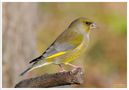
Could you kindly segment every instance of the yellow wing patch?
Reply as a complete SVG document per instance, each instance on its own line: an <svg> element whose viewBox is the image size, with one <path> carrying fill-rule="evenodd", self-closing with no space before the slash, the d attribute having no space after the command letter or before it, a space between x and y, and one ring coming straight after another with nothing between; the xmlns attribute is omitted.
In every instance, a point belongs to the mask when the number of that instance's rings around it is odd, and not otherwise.
<svg viewBox="0 0 129 90"><path fill-rule="evenodd" d="M47 57L46 59L50 59L64 54L67 52L60 52L58 53L57 53Z"/></svg>

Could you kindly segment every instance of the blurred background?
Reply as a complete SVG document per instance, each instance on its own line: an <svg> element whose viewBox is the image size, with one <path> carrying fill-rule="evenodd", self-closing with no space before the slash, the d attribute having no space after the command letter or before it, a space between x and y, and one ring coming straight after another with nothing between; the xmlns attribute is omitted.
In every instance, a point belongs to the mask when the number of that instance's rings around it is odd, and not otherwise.
<svg viewBox="0 0 129 90"><path fill-rule="evenodd" d="M2 83L3 87L14 87L16 83L17 83L21 80L28 78L37 76L46 73L53 73L59 71L59 67L55 65L49 65L32 71L28 73L24 76L20 77L19 74L28 67L29 63L28 62L41 54L56 38L59 34L65 30L72 21L79 17L86 17L96 22L99 28L95 30L91 31L90 42L88 50L78 59L71 63L82 67L85 74L85 81L83 85L77 86L71 86L75 87L99 88L104 87L122 88L127 87L127 3L88 3L89 2L81 3L43 3L3 3L3 29L2 33L3 43L2 47L3 59L2 64L3 68L2 73L3 78ZM72 68L66 66L65 68L68 70Z"/></svg>

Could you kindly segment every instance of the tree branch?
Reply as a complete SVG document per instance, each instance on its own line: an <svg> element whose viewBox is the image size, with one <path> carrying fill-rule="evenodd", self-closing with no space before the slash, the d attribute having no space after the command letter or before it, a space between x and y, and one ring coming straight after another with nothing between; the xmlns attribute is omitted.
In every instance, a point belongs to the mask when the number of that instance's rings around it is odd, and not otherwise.
<svg viewBox="0 0 129 90"><path fill-rule="evenodd" d="M77 84L82 84L84 79L83 72L82 74L82 69L80 68L76 68L76 69L69 71L60 72L52 74L45 74L38 77L28 79L20 81L18 84L16 84L15 88L42 88L53 87L66 85Z"/></svg>

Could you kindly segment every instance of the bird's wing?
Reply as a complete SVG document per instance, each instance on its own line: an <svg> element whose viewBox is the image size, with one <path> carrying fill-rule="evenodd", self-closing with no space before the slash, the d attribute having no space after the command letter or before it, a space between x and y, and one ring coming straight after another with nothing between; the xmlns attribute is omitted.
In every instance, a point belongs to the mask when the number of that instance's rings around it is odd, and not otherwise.
<svg viewBox="0 0 129 90"><path fill-rule="evenodd" d="M57 57L64 54L68 51L72 50L77 47L77 46L81 44L83 37L83 35L79 33L72 30L66 29L68 30L66 30L52 43L40 57L47 58L52 58ZM41 59L35 59L31 61L30 62L30 63L35 62Z"/></svg>

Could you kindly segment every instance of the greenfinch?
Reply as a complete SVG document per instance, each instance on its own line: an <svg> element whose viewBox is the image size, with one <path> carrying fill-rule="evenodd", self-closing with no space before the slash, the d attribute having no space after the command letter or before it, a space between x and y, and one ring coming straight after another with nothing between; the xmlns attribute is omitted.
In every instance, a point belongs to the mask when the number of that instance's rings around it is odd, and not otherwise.
<svg viewBox="0 0 129 90"><path fill-rule="evenodd" d="M74 65L69 63L72 61L77 59L80 55L86 51L89 41L89 39L90 31L95 28L96 28L96 23L89 19L83 17L79 17L81 18L78 18L71 23L65 31L64 29L64 32L60 34L54 42L42 53L42 55L34 59L29 62L31 64L30 67L28 67L25 71L20 74L20 75L24 75L27 72L39 67L50 64L54 64L59 65L62 69L63 70L64 70L62 66L62 64L67 65L69 65L73 67L77 67Z"/></svg>

